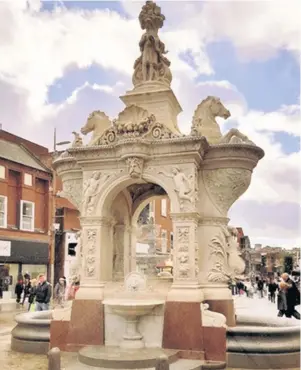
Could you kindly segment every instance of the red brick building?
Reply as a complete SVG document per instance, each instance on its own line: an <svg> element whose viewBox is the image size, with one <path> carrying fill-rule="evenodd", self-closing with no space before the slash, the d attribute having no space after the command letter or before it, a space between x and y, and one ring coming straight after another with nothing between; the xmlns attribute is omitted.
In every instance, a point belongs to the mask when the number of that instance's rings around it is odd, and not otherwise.
<svg viewBox="0 0 301 370"><path fill-rule="evenodd" d="M65 234L70 231L74 233L79 229L78 211L67 199L55 197L56 216L52 215L54 197L52 191L52 171L51 166L52 156L48 149L0 129L0 276L4 290L13 291L18 275L28 272L32 278L42 272L47 273L50 278L50 264L52 237L55 238L55 270L56 274L55 279L64 274L64 262L67 246L65 242ZM54 235L53 230L53 223L61 223L61 227ZM57 190L61 190L61 185L58 179L56 186Z"/></svg>

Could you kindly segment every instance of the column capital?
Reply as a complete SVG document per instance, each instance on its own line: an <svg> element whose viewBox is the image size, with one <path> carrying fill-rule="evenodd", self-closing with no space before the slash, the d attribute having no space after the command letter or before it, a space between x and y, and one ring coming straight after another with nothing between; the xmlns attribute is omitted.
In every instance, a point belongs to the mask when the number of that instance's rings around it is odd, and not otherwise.
<svg viewBox="0 0 301 370"><path fill-rule="evenodd" d="M184 222L189 221L194 221L192 222L198 223L200 219L201 215L197 212L186 212L184 213L170 213L170 214L172 221L180 221Z"/></svg>
<svg viewBox="0 0 301 370"><path fill-rule="evenodd" d="M226 217L201 217L199 220L199 225L204 226L217 226L226 225L229 223L230 219Z"/></svg>

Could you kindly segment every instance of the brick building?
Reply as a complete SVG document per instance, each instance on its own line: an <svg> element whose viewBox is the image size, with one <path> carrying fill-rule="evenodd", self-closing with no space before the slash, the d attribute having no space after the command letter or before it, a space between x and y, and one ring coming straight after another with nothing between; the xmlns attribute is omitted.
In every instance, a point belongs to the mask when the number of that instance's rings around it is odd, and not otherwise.
<svg viewBox="0 0 301 370"><path fill-rule="evenodd" d="M52 191L52 171L51 166L52 156L48 149L0 129L0 275L4 291L14 292L14 288L18 275L28 272L32 278L42 272L47 273L50 278L50 261L52 238L55 238L55 280L65 273L65 262L68 258L68 241L66 235L73 234L79 229L78 211L67 199L55 197L56 216L52 215L54 197ZM54 234L53 223L59 223L60 227ZM57 190L62 189L59 179L56 185Z"/></svg>

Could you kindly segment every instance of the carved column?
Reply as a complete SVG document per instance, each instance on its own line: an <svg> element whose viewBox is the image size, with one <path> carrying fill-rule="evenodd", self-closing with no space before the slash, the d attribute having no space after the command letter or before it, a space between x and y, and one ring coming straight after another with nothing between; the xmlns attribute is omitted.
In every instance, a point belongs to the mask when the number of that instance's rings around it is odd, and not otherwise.
<svg viewBox="0 0 301 370"><path fill-rule="evenodd" d="M102 299L105 281L112 281L113 263L113 221L111 218L87 217L83 217L81 220L83 244L83 250L81 280L81 286L76 297L78 299Z"/></svg>
<svg viewBox="0 0 301 370"><path fill-rule="evenodd" d="M171 215L173 221L174 237L173 273L174 280L170 291L168 295L168 300L172 301L201 302L203 298L203 295L200 287L198 275L199 274L198 261L198 244L197 242L199 213L175 213Z"/></svg>
<svg viewBox="0 0 301 370"><path fill-rule="evenodd" d="M129 237L130 243L128 250L129 251L128 256L127 267L128 265L128 271L127 273L134 271L136 271L136 253L137 233L137 226L135 226L131 225L131 226L127 228L128 233Z"/></svg>
<svg viewBox="0 0 301 370"><path fill-rule="evenodd" d="M127 234L125 233L126 229L126 226L122 224L119 224L114 226L114 246L113 267L113 276L114 280L122 280L124 276L124 247L127 241Z"/></svg>

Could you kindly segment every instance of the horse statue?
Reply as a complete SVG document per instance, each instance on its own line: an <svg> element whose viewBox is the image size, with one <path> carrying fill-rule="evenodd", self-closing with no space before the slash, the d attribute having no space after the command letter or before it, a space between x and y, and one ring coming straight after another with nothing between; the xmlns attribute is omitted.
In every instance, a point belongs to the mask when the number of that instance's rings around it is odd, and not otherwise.
<svg viewBox="0 0 301 370"><path fill-rule="evenodd" d="M193 117L191 131L191 135L198 136L205 136L209 144L215 144L219 142L222 137L221 131L219 126L215 118L217 117L221 117L225 119L229 118L231 115L229 111L224 106L221 102L219 98L213 96L209 96L199 104L196 109Z"/></svg>
<svg viewBox="0 0 301 370"><path fill-rule="evenodd" d="M109 118L104 112L100 111L93 111L89 116L87 120L85 125L81 129L81 133L86 136L89 132L93 132L92 137L88 145L89 146L97 145L98 140L101 138L104 133L108 128L112 127L112 124Z"/></svg>
<svg viewBox="0 0 301 370"><path fill-rule="evenodd" d="M243 134L237 129L232 128L229 132L222 137L219 142L221 144L244 144L255 145L247 136Z"/></svg>

